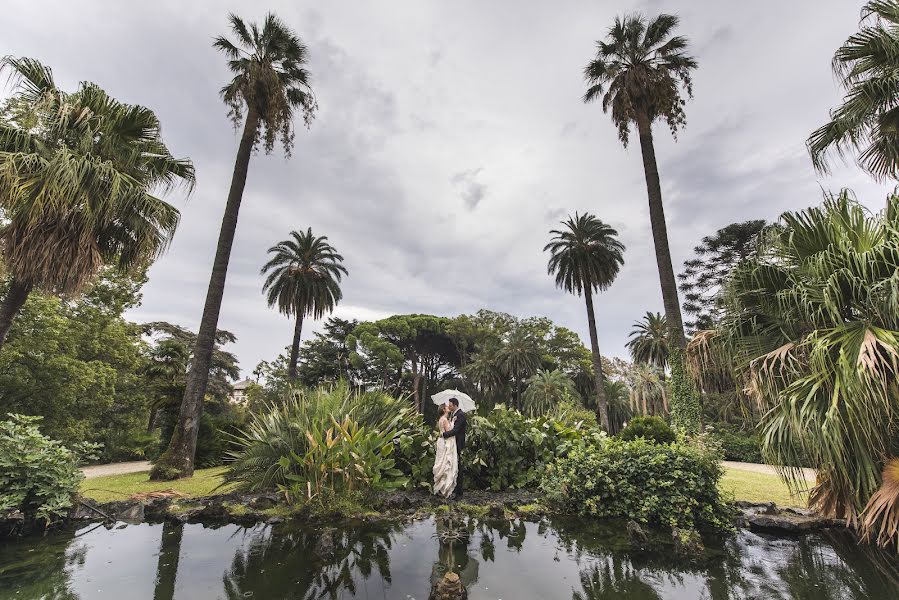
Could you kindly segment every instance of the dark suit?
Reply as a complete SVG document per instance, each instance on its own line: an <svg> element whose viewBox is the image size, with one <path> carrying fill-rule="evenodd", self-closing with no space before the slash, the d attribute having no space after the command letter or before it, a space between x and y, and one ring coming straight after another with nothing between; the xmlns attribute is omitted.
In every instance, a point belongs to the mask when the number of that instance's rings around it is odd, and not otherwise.
<svg viewBox="0 0 899 600"><path fill-rule="evenodd" d="M443 433L444 438L455 437L456 441L458 464L458 470L456 484L452 496L461 497L463 493L463 488L462 477L463 469L461 455L465 445L465 438L467 427L467 418L464 412L460 408L449 418L453 419L453 429Z"/></svg>

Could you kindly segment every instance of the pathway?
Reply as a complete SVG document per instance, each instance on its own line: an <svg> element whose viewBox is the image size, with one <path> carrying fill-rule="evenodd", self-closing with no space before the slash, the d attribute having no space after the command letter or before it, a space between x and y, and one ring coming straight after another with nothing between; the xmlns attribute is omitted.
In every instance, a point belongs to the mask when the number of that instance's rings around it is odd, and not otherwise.
<svg viewBox="0 0 899 600"><path fill-rule="evenodd" d="M103 476L124 474L149 471L151 467L151 463L147 461L134 461L132 462L126 462L106 464L82 467L81 470L86 479L90 479Z"/></svg>
<svg viewBox="0 0 899 600"><path fill-rule="evenodd" d="M726 468L730 469L777 475L777 472L774 466L763 464L728 461L721 462ZM802 470L806 480L814 483L816 479L815 469L805 468Z"/></svg>

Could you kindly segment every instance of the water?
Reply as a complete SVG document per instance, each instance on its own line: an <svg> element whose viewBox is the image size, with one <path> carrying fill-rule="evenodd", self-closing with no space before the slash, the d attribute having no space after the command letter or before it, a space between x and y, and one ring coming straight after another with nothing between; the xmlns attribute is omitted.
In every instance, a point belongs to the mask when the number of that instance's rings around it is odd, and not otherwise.
<svg viewBox="0 0 899 600"><path fill-rule="evenodd" d="M697 561L678 560L669 546L650 552L630 550L620 526L566 518L533 522L430 519L407 524L359 525L337 533L334 558L325 561L315 556L316 531L277 526L250 527L159 524L122 525L110 530L95 525L64 534L0 542L0 598L95 599L307 599L368 598L373 599L426 600L431 582L451 568L460 574L472 600L573 599L726 599L753 598L835 600L899 598L899 573L897 556L855 545L847 535L833 531L790 538L757 535L745 530L711 548Z"/></svg>

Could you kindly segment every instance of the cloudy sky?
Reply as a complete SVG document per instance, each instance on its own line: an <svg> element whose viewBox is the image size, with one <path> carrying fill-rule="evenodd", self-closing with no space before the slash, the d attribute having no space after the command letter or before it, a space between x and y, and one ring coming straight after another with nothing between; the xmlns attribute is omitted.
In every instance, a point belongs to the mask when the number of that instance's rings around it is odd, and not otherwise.
<svg viewBox="0 0 899 600"><path fill-rule="evenodd" d="M675 142L663 127L656 127L656 142L675 270L702 237L736 220L776 218L781 212L818 203L822 189L852 188L866 205L879 210L888 190L849 165L824 178L813 172L803 142L842 96L829 69L833 50L856 29L861 0L741 0L437 1L324 2L273 0L266 2L146 2L22 0L4 3L0 53L36 57L51 66L64 89L90 79L123 101L149 106L161 117L165 141L176 155L193 158L199 178L191 197L173 193L169 200L182 210L182 223L169 252L152 267L142 306L130 316L137 321L166 320L197 328L238 141L217 92L228 78L224 60L210 45L214 36L227 33L227 12L255 21L270 9L298 32L309 48L310 67L320 109L309 130L298 127L292 159L277 152L252 158L219 326L237 334L236 351L247 374L259 360L274 358L291 339L291 323L264 304L259 273L269 247L295 228L325 234L345 257L349 274L337 316L362 319L412 312L454 315L489 308L522 316L545 315L587 337L583 300L558 292L545 272L547 232L569 213L589 211L615 226L627 248L625 265L615 284L598 300L600 343L604 353L624 356L628 329L645 311L663 309L652 247L639 144L623 149L608 118L597 105L583 105L582 69L617 14L676 12L699 64L686 128Z"/></svg>

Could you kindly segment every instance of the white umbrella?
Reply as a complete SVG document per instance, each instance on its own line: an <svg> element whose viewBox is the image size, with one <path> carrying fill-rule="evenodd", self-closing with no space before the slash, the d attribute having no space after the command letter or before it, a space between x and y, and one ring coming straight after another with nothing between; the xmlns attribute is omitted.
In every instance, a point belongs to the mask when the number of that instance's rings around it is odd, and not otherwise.
<svg viewBox="0 0 899 600"><path fill-rule="evenodd" d="M436 405L440 405L448 403L451 398L456 398L459 402L459 406L465 413L476 410L476 405L470 396L460 391L451 389L440 392L431 396L432 400Z"/></svg>

